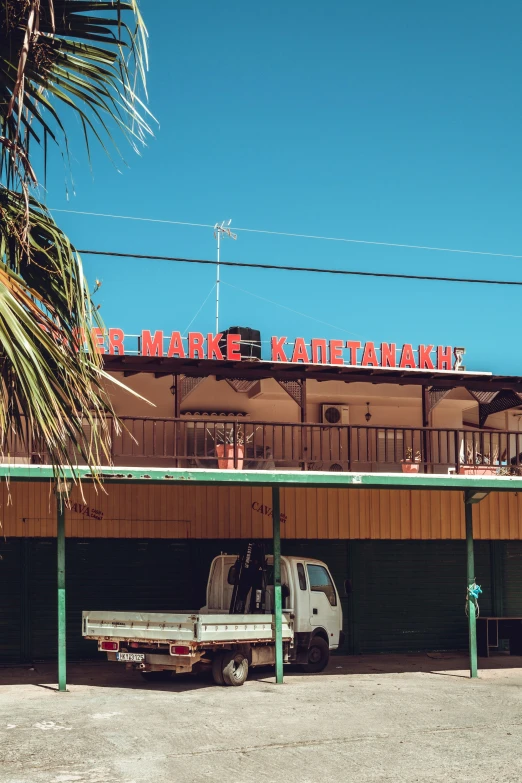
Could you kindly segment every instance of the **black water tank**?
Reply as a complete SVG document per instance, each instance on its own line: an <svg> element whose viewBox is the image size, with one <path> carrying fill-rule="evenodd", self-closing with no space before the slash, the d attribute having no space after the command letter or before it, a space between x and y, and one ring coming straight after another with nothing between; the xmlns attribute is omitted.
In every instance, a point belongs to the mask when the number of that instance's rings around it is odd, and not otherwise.
<svg viewBox="0 0 522 783"><path fill-rule="evenodd" d="M240 351L242 359L251 360L261 360L261 336L260 331L247 327L233 326L224 331L221 339L219 345L224 356L226 357L226 338L228 334L239 334L241 337Z"/></svg>

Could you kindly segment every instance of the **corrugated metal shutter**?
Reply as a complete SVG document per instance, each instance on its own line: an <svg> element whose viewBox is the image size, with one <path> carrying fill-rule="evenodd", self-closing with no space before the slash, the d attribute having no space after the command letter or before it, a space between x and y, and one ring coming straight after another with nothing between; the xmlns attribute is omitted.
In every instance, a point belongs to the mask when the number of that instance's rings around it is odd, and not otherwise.
<svg viewBox="0 0 522 783"><path fill-rule="evenodd" d="M32 539L29 544L30 548L29 565L29 605L30 645L31 659L36 660L55 659L57 654L57 585L56 562L56 539Z"/></svg>
<svg viewBox="0 0 522 783"><path fill-rule="evenodd" d="M22 540L18 539L0 540L0 664L6 664L19 661L22 655Z"/></svg>
<svg viewBox="0 0 522 783"><path fill-rule="evenodd" d="M503 599L503 616L522 616L522 541L504 541L503 564L503 582L504 586Z"/></svg>
<svg viewBox="0 0 522 783"><path fill-rule="evenodd" d="M81 634L81 614L83 610L93 609L108 610L177 610L193 608L189 546L187 541L115 539L94 539L82 540L70 539L66 541L67 635L68 657L73 660L98 655L96 644L84 640ZM57 641L56 596L56 541L34 541L31 568L31 623L32 655L34 659L52 659L56 657Z"/></svg>
<svg viewBox="0 0 522 783"><path fill-rule="evenodd" d="M361 653L417 651L439 649L466 649L468 644L466 619L464 610L466 590L466 553L464 541L379 541L353 541L354 574L353 579L353 596L356 649ZM484 591L481 602L481 610L486 615L491 609L489 546L487 542L475 542L476 576Z"/></svg>

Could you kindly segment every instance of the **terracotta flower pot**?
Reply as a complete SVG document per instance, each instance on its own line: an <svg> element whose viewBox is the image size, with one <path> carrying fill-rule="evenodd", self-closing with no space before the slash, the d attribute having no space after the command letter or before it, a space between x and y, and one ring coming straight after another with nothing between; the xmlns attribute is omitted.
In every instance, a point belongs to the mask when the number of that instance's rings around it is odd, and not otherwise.
<svg viewBox="0 0 522 783"><path fill-rule="evenodd" d="M401 462L402 472L407 473L419 473L420 464L418 462L406 461Z"/></svg>
<svg viewBox="0 0 522 783"><path fill-rule="evenodd" d="M459 468L459 475L495 475L498 469L495 465L460 465Z"/></svg>
<svg viewBox="0 0 522 783"><path fill-rule="evenodd" d="M216 446L216 451L218 458L218 467L221 469L234 469L234 444L220 444ZM244 447L240 445L236 446L237 452L237 469L243 469L244 455Z"/></svg>

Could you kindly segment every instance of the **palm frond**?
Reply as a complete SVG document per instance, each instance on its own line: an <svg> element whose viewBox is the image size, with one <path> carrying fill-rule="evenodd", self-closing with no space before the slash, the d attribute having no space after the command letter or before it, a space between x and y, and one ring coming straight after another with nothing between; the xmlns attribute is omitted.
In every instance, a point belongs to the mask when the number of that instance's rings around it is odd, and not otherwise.
<svg viewBox="0 0 522 783"><path fill-rule="evenodd" d="M27 152L30 138L45 145L47 137L56 140L61 136L66 139L66 132L60 117L60 105L66 106L79 116L86 135L90 132L107 148L107 141L114 143L112 128L117 129L127 138L134 150L138 150L152 131L147 116L152 117L139 97L139 83L146 92L147 32L135 0L4 0L5 9L0 16L0 131L11 144L10 150L0 143L0 165L5 174L12 178L18 174L13 148Z"/></svg>
<svg viewBox="0 0 522 783"><path fill-rule="evenodd" d="M10 437L40 439L58 473L66 466L75 468L79 462L94 467L110 460L110 444L106 418L112 409L103 385L105 374L91 337L91 328L99 323L84 279L81 260L68 240L42 205L31 199L29 205L29 234L24 238L26 223L26 205L24 197L0 186L0 450L4 454L8 453Z"/></svg>

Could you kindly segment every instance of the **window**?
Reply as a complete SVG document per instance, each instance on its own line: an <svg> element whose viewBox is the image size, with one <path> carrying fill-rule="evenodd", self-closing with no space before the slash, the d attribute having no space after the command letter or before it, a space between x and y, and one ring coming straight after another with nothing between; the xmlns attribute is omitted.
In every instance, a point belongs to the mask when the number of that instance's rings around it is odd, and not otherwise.
<svg viewBox="0 0 522 783"><path fill-rule="evenodd" d="M311 591L320 592L324 593L332 606L337 606L337 599L335 589L332 581L327 571L323 566L308 564L307 567Z"/></svg>
<svg viewBox="0 0 522 783"><path fill-rule="evenodd" d="M300 590L306 590L307 585L306 584L306 578L304 569L304 565L301 563L297 563L297 570Z"/></svg>

